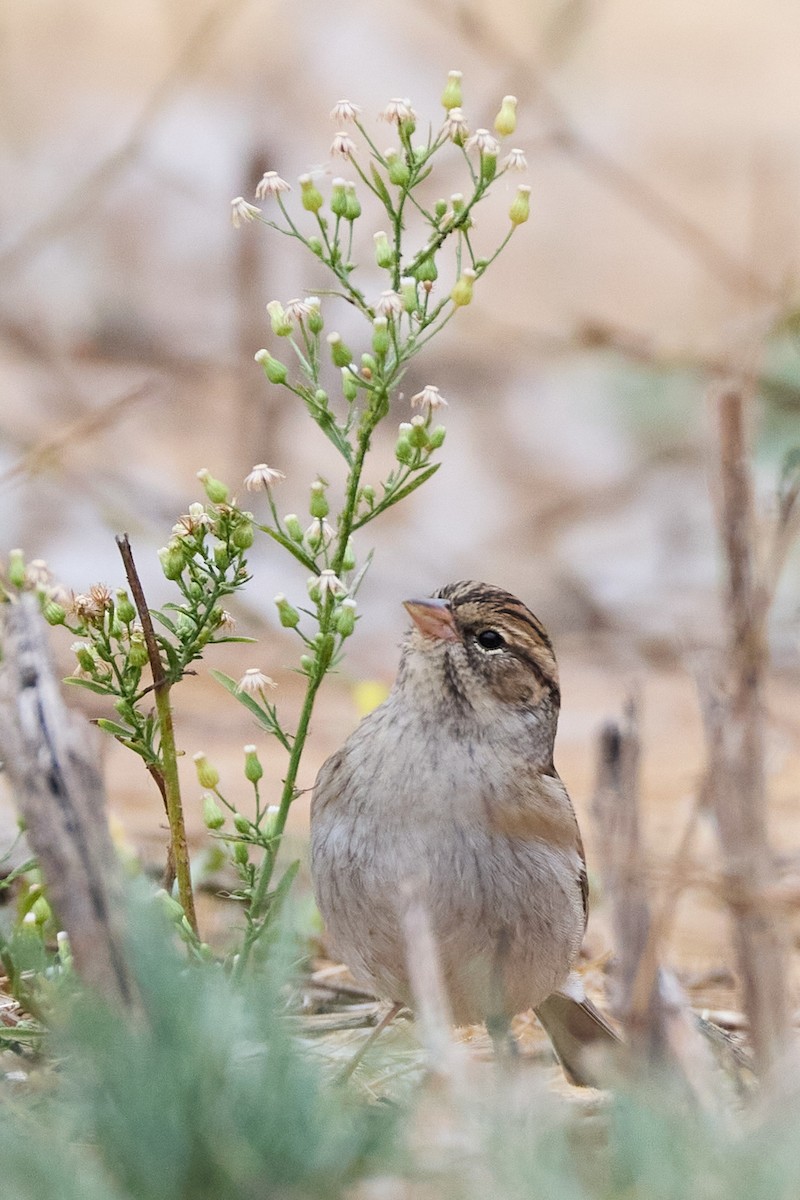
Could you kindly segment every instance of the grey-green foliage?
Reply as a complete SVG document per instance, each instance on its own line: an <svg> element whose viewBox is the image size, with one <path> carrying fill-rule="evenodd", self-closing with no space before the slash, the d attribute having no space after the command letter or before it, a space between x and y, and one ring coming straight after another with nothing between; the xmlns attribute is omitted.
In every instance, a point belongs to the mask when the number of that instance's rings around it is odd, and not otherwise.
<svg viewBox="0 0 800 1200"><path fill-rule="evenodd" d="M236 982L216 963L188 961L152 912L136 915L131 951L142 1002L133 1014L112 1009L62 983L52 991L55 1060L32 1088L10 1080L0 1084L0 1197L27 1200L245 1200L258 1197L335 1197L349 1194L359 1180L389 1176L387 1196L518 1200L794 1200L800 1193L800 1140L797 1135L798 1105L788 1101L766 1120L763 1114L701 1111L670 1080L624 1088L590 1105L555 1095L540 1071L526 1063L508 1077L490 1064L471 1063L464 1087L425 1082L410 1091L382 1069L380 1043L370 1057L392 1104L378 1103L359 1082L335 1083L321 1056L296 1043L284 1018L292 947L276 938L259 973Z"/></svg>
<svg viewBox="0 0 800 1200"><path fill-rule="evenodd" d="M283 1002L275 981L286 976L274 953L268 974L247 984L233 984L217 965L186 966L162 929L145 921L133 949L143 1009L132 1016L80 995L57 1018L57 1046L61 1060L56 1091L45 1104L5 1106L0 1127L0 1195L29 1200L91 1200L96 1196L141 1200L235 1200L270 1195L334 1196L388 1146L394 1115L386 1106L373 1106L327 1082L294 1045L281 1018Z"/></svg>

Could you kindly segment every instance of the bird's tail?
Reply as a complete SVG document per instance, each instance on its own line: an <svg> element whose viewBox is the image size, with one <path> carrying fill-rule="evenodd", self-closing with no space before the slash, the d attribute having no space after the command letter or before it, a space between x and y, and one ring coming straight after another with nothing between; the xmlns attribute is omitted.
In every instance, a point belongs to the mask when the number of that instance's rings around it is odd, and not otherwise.
<svg viewBox="0 0 800 1200"><path fill-rule="evenodd" d="M550 1039L557 1057L569 1081L577 1086L590 1087L603 1086L598 1069L602 1070L602 1054L620 1048L620 1040L603 1015L582 992L582 988L575 979L576 988L571 980L566 990L554 992L534 1010Z"/></svg>

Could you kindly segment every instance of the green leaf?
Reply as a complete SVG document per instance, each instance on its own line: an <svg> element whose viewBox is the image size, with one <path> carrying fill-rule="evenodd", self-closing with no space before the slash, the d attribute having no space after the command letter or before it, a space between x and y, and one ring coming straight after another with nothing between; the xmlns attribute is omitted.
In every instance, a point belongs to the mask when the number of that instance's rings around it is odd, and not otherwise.
<svg viewBox="0 0 800 1200"><path fill-rule="evenodd" d="M135 731L121 725L111 720L103 718L98 718L94 723L100 728L115 737L129 739L133 736Z"/></svg>
<svg viewBox="0 0 800 1200"><path fill-rule="evenodd" d="M251 637L239 636L225 636L220 638L213 638L209 644L213 644L215 645L234 642L235 643L240 643L253 644L257 642L257 639Z"/></svg>
<svg viewBox="0 0 800 1200"><path fill-rule="evenodd" d="M176 635L176 625L159 610L151 610L151 615L172 633Z"/></svg>
<svg viewBox="0 0 800 1200"><path fill-rule="evenodd" d="M353 527L354 531L360 528L374 518L377 514L385 511L409 495L431 478L442 464L436 463L425 468L404 486L397 491L385 497L366 515L354 523Z"/></svg>
<svg viewBox="0 0 800 1200"><path fill-rule="evenodd" d="M376 189L380 197L386 208L388 213L394 216L394 210L390 194L382 177L376 167L374 162L370 162L370 166L371 172Z"/></svg>
<svg viewBox="0 0 800 1200"><path fill-rule="evenodd" d="M311 572L318 573L314 561L302 549L298 544L293 542L273 528L265 525L260 525L259 528L270 536L287 550L294 557Z"/></svg>
<svg viewBox="0 0 800 1200"><path fill-rule="evenodd" d="M299 870L300 864L300 859L294 861L287 867L278 884L269 896L271 902L269 916L269 920L273 921L277 915L284 900Z"/></svg>
<svg viewBox="0 0 800 1200"><path fill-rule="evenodd" d="M38 863L35 858L31 858L15 868L8 874L0 878L0 891L7 888L18 878L37 867Z"/></svg>
<svg viewBox="0 0 800 1200"><path fill-rule="evenodd" d="M258 702L255 698L239 689L237 681L224 673L217 670L211 670L210 675L219 683L245 707L252 713L261 726L270 732L278 734L283 742L284 735L281 734L272 717Z"/></svg>
<svg viewBox="0 0 800 1200"><path fill-rule="evenodd" d="M170 674L177 676L181 673L183 668L181 661L175 648L165 639L159 637L158 642L167 659Z"/></svg>
<svg viewBox="0 0 800 1200"><path fill-rule="evenodd" d="M100 695L109 695L114 694L113 689L109 686L98 683L92 680L74 676L68 676L61 681L67 684L81 687Z"/></svg>

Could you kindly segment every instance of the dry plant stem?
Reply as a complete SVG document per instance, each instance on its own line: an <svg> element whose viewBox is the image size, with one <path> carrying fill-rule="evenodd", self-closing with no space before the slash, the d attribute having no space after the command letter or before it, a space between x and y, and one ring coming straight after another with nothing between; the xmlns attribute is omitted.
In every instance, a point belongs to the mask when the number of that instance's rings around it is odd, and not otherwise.
<svg viewBox="0 0 800 1200"><path fill-rule="evenodd" d="M451 6L424 3L425 17L434 17L462 34L471 47L477 49L482 61L494 60L506 76L510 74L519 82L514 89L519 97L534 94L553 130L551 141L588 175L595 178L604 188L620 197L644 218L687 250L722 284L749 297L775 298L777 290L745 263L734 256L704 228L697 224L663 194L619 163L576 126L550 86L543 70L532 62L528 44L510 41L491 18L489 9L476 3L461 3Z"/></svg>
<svg viewBox="0 0 800 1200"><path fill-rule="evenodd" d="M598 781L593 804L593 812L598 838L599 857L611 906L617 964L614 1003L615 1014L624 1024L633 1050L645 1058L662 1057L665 1042L656 968L646 992L635 987L648 942L650 926L649 906L645 888L639 827L638 775L640 750L636 707L629 701L624 727L608 724L601 733Z"/></svg>
<svg viewBox="0 0 800 1200"><path fill-rule="evenodd" d="M364 1057L380 1036L389 1026L404 1006L399 1002L395 1002L383 1016L377 1025L373 1028L360 1047L337 1076L339 1082L344 1083L350 1078Z"/></svg>
<svg viewBox="0 0 800 1200"><path fill-rule="evenodd" d="M705 797L703 793L695 799L685 825L667 877L667 882L661 902L649 925L648 934L631 987L630 1000L632 1012L642 1012L646 1007L659 971L659 950L666 943L676 912L677 901L688 882L686 867L698 827L700 814Z"/></svg>
<svg viewBox="0 0 800 1200"><path fill-rule="evenodd" d="M721 491L720 530L725 562L728 630L727 658L729 681L723 707L713 793L736 948L757 1068L763 1078L775 1066L790 1037L786 988L785 935L764 899L774 873L773 859L767 839L763 730L763 697L767 655L763 607L759 601L755 570L753 485L748 463L743 395L738 391L728 389L718 399L719 462Z"/></svg>
<svg viewBox="0 0 800 1200"><path fill-rule="evenodd" d="M84 980L113 1002L135 1003L136 987L128 967L122 927L123 902L120 870L107 826L105 796L94 743L86 736L85 724L64 705L50 657L45 625L36 596L24 593L17 603L5 605L5 658L0 675L0 751L33 848L41 865L51 903L69 937L74 962Z"/></svg>
<svg viewBox="0 0 800 1200"><path fill-rule="evenodd" d="M190 864L180 790L174 729L170 699L170 685L164 669L149 610L135 564L127 535L118 535L116 539L124 565L127 578L142 627L153 678L154 694L159 724L162 777L159 784L165 803L170 831L170 860L177 880L179 901L194 932L198 932L191 879Z"/></svg>
<svg viewBox="0 0 800 1200"><path fill-rule="evenodd" d="M428 913L418 890L410 880L405 891L402 920L406 949L408 973L414 1000L414 1012L419 1026L430 1072L455 1085L463 1075L463 1058L452 1036L453 1021L438 953L438 949Z"/></svg>
<svg viewBox="0 0 800 1200"><path fill-rule="evenodd" d="M146 99L138 115L120 146L88 171L76 184L59 197L53 208L0 248L0 262L6 275L22 266L45 245L59 237L95 209L98 202L124 169L139 155L153 126L186 77L190 77L210 45L216 45L225 28L237 15L239 9L245 6L245 0L221 0L209 6L187 37L167 71Z"/></svg>
<svg viewBox="0 0 800 1200"><path fill-rule="evenodd" d="M643 851L639 831L638 769L640 750L636 709L630 702L623 727L608 725L601 735L598 783L593 807L604 880L611 902L617 958L615 1011L625 1028L637 1070L667 1065L695 1102L710 1112L719 1112L722 1099L710 1050L699 1031L680 984L672 971L660 964L658 955L672 910L666 899L655 921L651 921L643 867ZM695 805L680 844L687 852L696 827L697 809ZM671 897L673 905L679 886Z"/></svg>

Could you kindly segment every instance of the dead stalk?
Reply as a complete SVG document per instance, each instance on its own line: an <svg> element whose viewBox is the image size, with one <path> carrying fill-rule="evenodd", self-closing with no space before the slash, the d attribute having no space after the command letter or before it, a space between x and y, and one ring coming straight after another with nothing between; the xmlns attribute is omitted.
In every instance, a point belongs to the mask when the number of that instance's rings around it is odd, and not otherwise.
<svg viewBox="0 0 800 1200"><path fill-rule="evenodd" d="M119 535L116 539L124 565L127 578L142 627L153 679L154 694L159 723L161 769L149 768L164 799L170 831L170 843L166 873L168 878L173 871L177 880L179 899L186 917L196 934L198 929L194 903L189 856L181 798L173 720L169 693L170 683L165 672L149 609L135 564L127 535Z"/></svg>
<svg viewBox="0 0 800 1200"><path fill-rule="evenodd" d="M732 919L734 940L757 1068L763 1078L775 1067L789 1036L784 930L764 897L775 872L767 835L764 759L764 688L767 665L766 618L768 609L756 578L754 501L745 425L745 405L741 391L728 389L719 397L717 410L720 487L719 526L724 558L727 629L725 687L704 704L711 759L711 792L723 858L726 896Z"/></svg>

